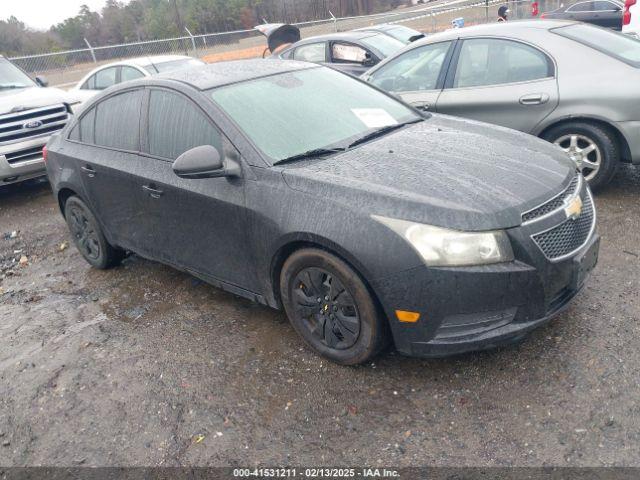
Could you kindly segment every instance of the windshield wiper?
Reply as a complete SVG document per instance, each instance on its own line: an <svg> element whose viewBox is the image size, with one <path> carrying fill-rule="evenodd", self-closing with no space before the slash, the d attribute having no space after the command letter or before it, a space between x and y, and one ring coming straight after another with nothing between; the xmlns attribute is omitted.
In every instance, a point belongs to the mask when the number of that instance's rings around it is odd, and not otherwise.
<svg viewBox="0 0 640 480"><path fill-rule="evenodd" d="M393 131L401 128L407 125L417 123L422 121L425 119L419 118L414 120L396 124L386 126L375 130L359 138L353 142L348 146L349 149L371 140L385 135Z"/></svg>
<svg viewBox="0 0 640 480"><path fill-rule="evenodd" d="M334 148L320 148L311 150L298 154L277 161L272 165L277 165L294 161L320 157L336 153L342 152L346 150L346 148L340 147Z"/></svg>

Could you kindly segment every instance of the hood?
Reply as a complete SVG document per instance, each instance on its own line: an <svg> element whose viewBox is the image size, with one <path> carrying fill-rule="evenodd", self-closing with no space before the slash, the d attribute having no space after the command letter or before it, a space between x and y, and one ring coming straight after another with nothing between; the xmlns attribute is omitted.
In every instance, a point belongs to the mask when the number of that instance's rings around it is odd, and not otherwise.
<svg viewBox="0 0 640 480"><path fill-rule="evenodd" d="M300 30L295 26L287 24L266 24L257 26L254 28L267 37L268 49L273 53L280 47L284 45L298 42L301 38Z"/></svg>
<svg viewBox="0 0 640 480"><path fill-rule="evenodd" d="M526 134L478 122L437 115L405 128L339 155L283 165L283 177L291 188L311 194L325 196L368 214L375 214L448 228L470 231L510 228L521 224L521 214L560 193L575 174L576 168L565 153L551 144Z"/></svg>
<svg viewBox="0 0 640 480"><path fill-rule="evenodd" d="M15 110L22 110L48 106L67 102L67 95L64 91L54 88L35 87L20 89L12 89L0 90L0 116L9 113Z"/></svg>

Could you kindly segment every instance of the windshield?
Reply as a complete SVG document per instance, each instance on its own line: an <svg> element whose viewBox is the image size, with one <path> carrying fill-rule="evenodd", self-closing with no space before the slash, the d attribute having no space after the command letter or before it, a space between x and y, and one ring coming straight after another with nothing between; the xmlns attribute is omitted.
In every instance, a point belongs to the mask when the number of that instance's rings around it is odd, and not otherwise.
<svg viewBox="0 0 640 480"><path fill-rule="evenodd" d="M583 24L576 24L568 26L552 29L554 33L578 42L597 50L637 68L640 68L640 41L630 36L615 32L611 30L596 27Z"/></svg>
<svg viewBox="0 0 640 480"><path fill-rule="evenodd" d="M163 62L153 64L158 73L168 72L182 69L192 67L204 65L203 61L197 59L189 58L187 59L182 59Z"/></svg>
<svg viewBox="0 0 640 480"><path fill-rule="evenodd" d="M35 83L29 77L13 64L4 58L0 58L0 88L26 88L35 86Z"/></svg>
<svg viewBox="0 0 640 480"><path fill-rule="evenodd" d="M421 118L408 107L396 100L349 76L327 68L321 67L276 75L210 90L211 97L239 126L273 163L308 151L340 145L344 146L356 139L379 128L417 120Z"/></svg>
<svg viewBox="0 0 640 480"><path fill-rule="evenodd" d="M400 41L385 34L377 34L368 37L362 38L361 41L364 45L379 51L384 57L388 57L405 46L405 44Z"/></svg>
<svg viewBox="0 0 640 480"><path fill-rule="evenodd" d="M385 30L385 33L406 44L410 43L412 37L423 35L417 31L407 27L398 25L391 28Z"/></svg>

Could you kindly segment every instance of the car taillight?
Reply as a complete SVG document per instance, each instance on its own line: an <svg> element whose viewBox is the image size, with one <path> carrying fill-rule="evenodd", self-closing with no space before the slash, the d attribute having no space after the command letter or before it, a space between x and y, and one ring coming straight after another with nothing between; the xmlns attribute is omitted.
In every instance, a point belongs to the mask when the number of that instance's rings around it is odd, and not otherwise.
<svg viewBox="0 0 640 480"><path fill-rule="evenodd" d="M637 0L626 0L625 3L625 8L623 16L623 25L629 25L631 21L631 16L630 7L636 4Z"/></svg>
<svg viewBox="0 0 640 480"><path fill-rule="evenodd" d="M42 154L45 165L47 161L47 155L48 153L47 148L45 145L42 150Z"/></svg>

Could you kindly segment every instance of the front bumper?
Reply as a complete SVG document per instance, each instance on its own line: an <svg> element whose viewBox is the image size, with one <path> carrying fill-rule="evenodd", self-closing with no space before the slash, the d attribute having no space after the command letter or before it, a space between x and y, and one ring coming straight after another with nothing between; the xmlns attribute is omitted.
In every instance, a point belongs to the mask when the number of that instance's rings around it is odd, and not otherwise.
<svg viewBox="0 0 640 480"><path fill-rule="evenodd" d="M48 136L31 139L21 142L0 146L0 186L22 181L46 175L45 166L41 151L47 142L49 138Z"/></svg>
<svg viewBox="0 0 640 480"><path fill-rule="evenodd" d="M594 234L582 248L572 256L556 263L542 261L535 266L521 261L476 267L440 268L420 267L388 277L373 285L388 315L397 351L412 356L439 357L490 348L519 341L530 331L548 322L566 308L581 289L589 273L596 263L599 249L599 236ZM395 309L419 312L421 318L415 323L401 323L396 318Z"/></svg>

